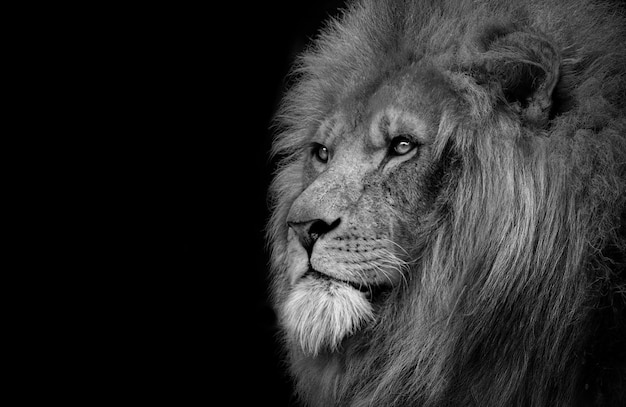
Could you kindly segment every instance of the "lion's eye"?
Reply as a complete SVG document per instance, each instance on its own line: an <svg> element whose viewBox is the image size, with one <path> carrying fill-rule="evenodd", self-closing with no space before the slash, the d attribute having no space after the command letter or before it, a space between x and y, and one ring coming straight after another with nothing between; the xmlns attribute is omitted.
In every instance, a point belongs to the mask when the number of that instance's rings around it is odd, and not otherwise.
<svg viewBox="0 0 626 407"><path fill-rule="evenodd" d="M313 147L313 154L314 156L319 162L323 163L327 163L327 162L329 158L329 153L328 148L320 144L315 144Z"/></svg>
<svg viewBox="0 0 626 407"><path fill-rule="evenodd" d="M404 155L408 153L416 147L416 143L409 138L405 136L396 136L391 142L390 147L390 151L395 155Z"/></svg>

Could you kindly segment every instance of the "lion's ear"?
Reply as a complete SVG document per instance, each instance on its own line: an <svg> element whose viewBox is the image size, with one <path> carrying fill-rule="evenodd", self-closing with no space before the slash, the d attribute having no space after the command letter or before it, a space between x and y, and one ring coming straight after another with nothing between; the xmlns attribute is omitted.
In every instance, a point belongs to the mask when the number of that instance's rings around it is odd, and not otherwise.
<svg viewBox="0 0 626 407"><path fill-rule="evenodd" d="M519 112L527 123L542 126L546 124L552 104L552 94L559 78L560 55L555 46L546 38L537 34L509 30L505 28L493 26L485 29L478 42L480 52L471 64L470 73L480 85L487 86L492 90L499 93L511 107Z"/></svg>

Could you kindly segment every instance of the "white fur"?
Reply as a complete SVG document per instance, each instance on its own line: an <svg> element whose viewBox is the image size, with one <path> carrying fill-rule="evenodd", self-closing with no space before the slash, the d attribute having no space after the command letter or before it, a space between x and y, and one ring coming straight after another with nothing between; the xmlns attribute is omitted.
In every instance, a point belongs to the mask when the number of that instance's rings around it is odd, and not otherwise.
<svg viewBox="0 0 626 407"><path fill-rule="evenodd" d="M363 293L343 283L329 280L322 280L311 277L305 277L294 286L283 306L283 317L289 340L300 345L304 353L315 356L322 350L336 350L343 339L356 331L366 323L372 321L374 317L372 306Z"/></svg>

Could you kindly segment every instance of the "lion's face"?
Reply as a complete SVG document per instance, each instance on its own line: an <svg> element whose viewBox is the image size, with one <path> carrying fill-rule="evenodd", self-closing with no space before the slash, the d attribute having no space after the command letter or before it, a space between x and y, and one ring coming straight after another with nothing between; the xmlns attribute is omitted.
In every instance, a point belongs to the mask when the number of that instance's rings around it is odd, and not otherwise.
<svg viewBox="0 0 626 407"><path fill-rule="evenodd" d="M287 266L288 296L282 308L284 321L291 339L307 353L315 354L324 349L336 349L343 339L375 321L377 305L386 298L384 294L400 286L406 278L405 262L412 257L405 248L415 249L416 235L422 221L429 213L435 195L431 187L439 182L432 159L432 144L436 135L442 90L433 93L432 84L442 82L432 80L437 74L425 68L414 68L410 75L402 74L383 83L370 92L359 92L334 108L312 133L302 156L302 191L292 203L288 213ZM427 92L425 84L426 79L430 84Z"/></svg>

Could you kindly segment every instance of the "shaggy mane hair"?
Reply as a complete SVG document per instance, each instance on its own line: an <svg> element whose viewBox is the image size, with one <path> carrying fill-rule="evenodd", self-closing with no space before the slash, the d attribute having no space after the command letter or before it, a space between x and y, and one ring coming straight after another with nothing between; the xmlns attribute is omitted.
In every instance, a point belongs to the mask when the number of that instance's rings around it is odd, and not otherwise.
<svg viewBox="0 0 626 407"><path fill-rule="evenodd" d="M286 356L298 395L309 406L626 406L626 23L624 10L607 1L364 0L351 3L339 18L330 20L312 45L299 59L276 120L278 130L272 150L279 163L271 191L273 210L267 236L271 246L273 302L283 303L289 284L286 277L287 217L290 206L303 189L301 156L313 130L340 100L398 67L424 60L444 73L460 97L445 102L436 141L438 158L453 155L456 165L448 167L448 181L437 196L437 210L425 225L419 252L405 248L414 255L405 285L396 291L376 322L348 349L310 357L286 343ZM486 75L484 66L517 50L488 51L489 43L512 30L542 34L557 50L559 72L549 112L525 118L517 114L506 90L520 87ZM529 70L526 75L532 79L546 75ZM502 69L518 69L513 63Z"/></svg>

